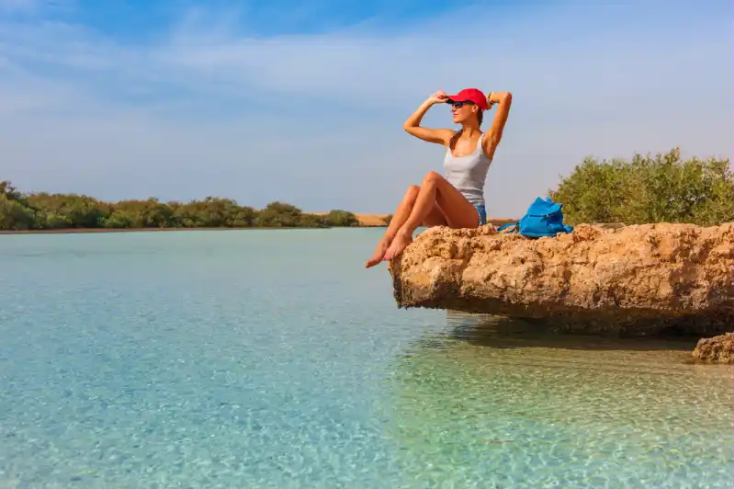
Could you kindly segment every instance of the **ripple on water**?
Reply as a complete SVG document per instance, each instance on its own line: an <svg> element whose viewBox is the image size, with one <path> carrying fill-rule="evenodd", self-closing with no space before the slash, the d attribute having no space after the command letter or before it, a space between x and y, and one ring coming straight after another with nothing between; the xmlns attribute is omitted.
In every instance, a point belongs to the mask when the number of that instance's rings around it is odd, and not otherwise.
<svg viewBox="0 0 734 489"><path fill-rule="evenodd" d="M390 431L400 443L413 442L405 453L417 465L427 464L437 479L457 477L452 467L463 466L464 482L481 481L503 487L716 487L727 487L732 480L732 437L722 435L732 433L732 368L725 366L697 366L684 363L690 354L689 343L658 342L571 337L544 337L531 334L516 322L496 319L484 323L467 315L453 314L449 321L454 330L428 342L422 342L403 358L393 377L394 421Z"/></svg>

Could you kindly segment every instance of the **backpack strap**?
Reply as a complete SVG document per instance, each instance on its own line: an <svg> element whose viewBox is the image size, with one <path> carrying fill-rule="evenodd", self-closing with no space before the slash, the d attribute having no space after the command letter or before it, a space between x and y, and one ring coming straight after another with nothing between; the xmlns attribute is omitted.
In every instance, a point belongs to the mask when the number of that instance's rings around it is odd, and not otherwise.
<svg viewBox="0 0 734 489"><path fill-rule="evenodd" d="M497 232L502 232L507 229L513 227L515 228L509 232L516 232L518 231L518 227L519 221L518 222L514 222L505 224L497 228Z"/></svg>

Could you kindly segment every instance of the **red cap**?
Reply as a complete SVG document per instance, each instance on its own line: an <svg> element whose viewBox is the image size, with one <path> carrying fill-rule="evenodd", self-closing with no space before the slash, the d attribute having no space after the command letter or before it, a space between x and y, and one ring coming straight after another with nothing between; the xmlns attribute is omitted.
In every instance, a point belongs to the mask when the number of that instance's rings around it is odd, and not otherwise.
<svg viewBox="0 0 734 489"><path fill-rule="evenodd" d="M468 88L461 91L455 95L448 95L449 103L454 102L460 102L467 101L472 102L478 106L479 106L481 110L486 110L488 107L487 99L483 92L477 89L473 88Z"/></svg>

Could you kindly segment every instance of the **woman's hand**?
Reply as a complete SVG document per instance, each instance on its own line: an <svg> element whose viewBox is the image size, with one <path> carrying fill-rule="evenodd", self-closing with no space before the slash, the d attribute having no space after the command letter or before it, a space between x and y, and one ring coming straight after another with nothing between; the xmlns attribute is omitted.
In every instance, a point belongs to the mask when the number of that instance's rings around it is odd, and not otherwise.
<svg viewBox="0 0 734 489"><path fill-rule="evenodd" d="M448 101L448 95L443 90L439 90L429 97L428 101L432 103L432 104L439 103L444 103Z"/></svg>

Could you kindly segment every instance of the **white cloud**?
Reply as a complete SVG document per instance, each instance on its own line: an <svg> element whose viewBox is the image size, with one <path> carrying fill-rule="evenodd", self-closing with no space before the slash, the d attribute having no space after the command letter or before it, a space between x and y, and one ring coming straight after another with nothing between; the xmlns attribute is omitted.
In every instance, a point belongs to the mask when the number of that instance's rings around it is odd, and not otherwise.
<svg viewBox="0 0 734 489"><path fill-rule="evenodd" d="M311 209L346 208L367 212L391 212L405 187L431 169L440 169L441 148L412 139L401 130L402 122L429 93L438 89L457 90L465 86L514 91L515 100L505 137L488 178L487 195L491 213L516 215L588 154L604 157L629 156L634 152L664 151L678 144L689 154L731 156L731 27L726 19L701 22L680 12L669 19L658 13L653 28L638 19L622 24L608 22L632 9L598 11L589 8L508 19L474 10L444 17L440 23L406 26L402 33L375 33L374 24L332 34L260 37L237 34L233 15L192 14L154 44L119 43L87 28L54 22L27 24L0 23L0 90L9 96L0 100L0 151L8 159L3 174L24 188L83 191L109 198L156 195L166 198L201 197L201 193L231 196L255 206L280 198ZM426 125L449 125L448 110L438 106L426 116ZM682 36L683 17L689 30Z"/></svg>

